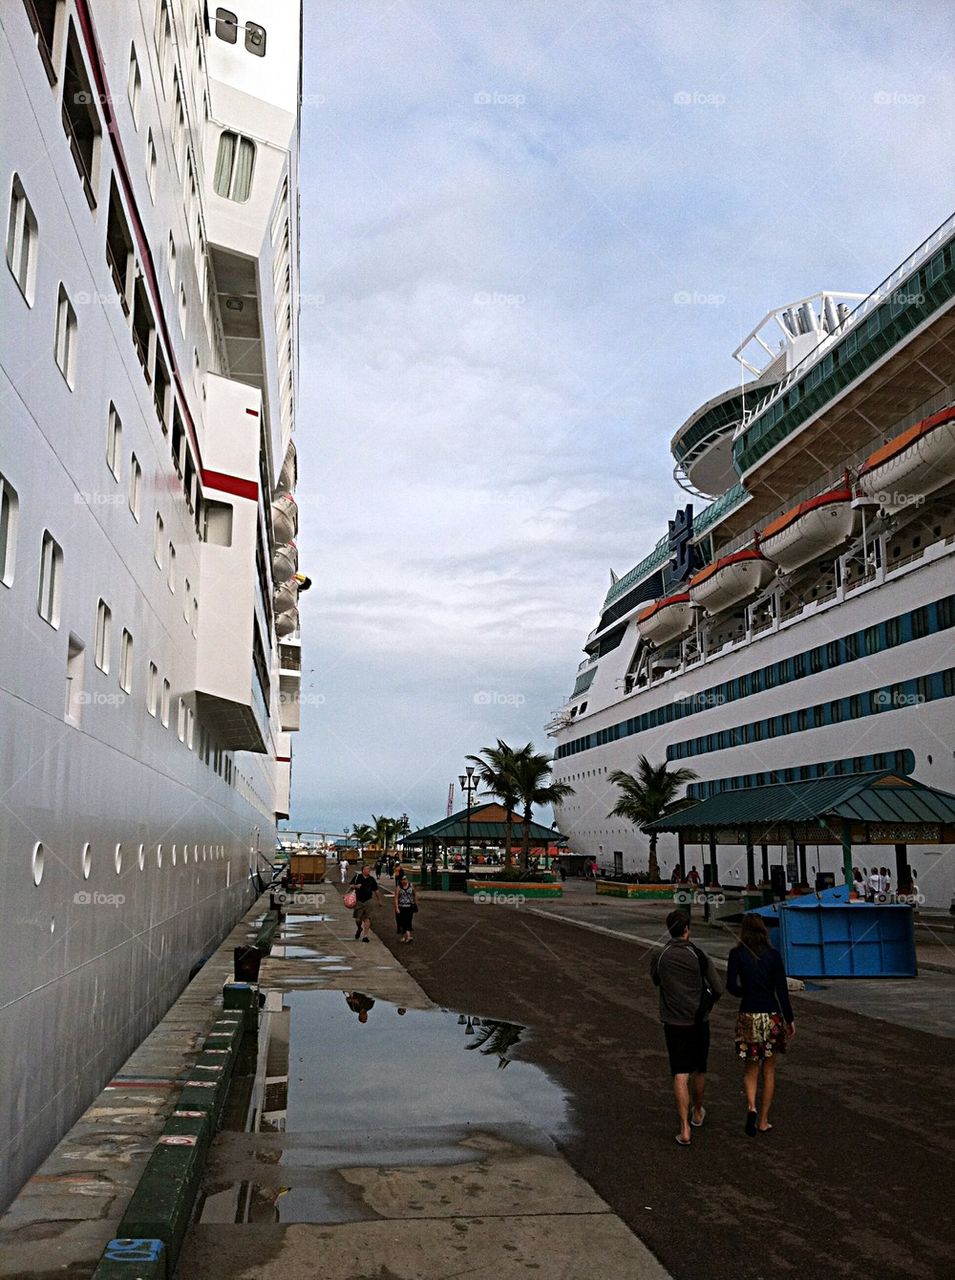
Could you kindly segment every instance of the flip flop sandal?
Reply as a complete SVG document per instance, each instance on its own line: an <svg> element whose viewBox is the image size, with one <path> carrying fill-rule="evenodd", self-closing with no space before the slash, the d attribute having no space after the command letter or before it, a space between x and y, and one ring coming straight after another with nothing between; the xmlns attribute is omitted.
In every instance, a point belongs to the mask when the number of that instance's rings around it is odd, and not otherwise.
<svg viewBox="0 0 955 1280"><path fill-rule="evenodd" d="M691 1126L699 1128L703 1125L706 1115L706 1111L705 1107L700 1107L700 1119L696 1120L691 1117L689 1122Z"/></svg>
<svg viewBox="0 0 955 1280"><path fill-rule="evenodd" d="M691 1139L683 1139L680 1135L676 1135L675 1140L677 1144L683 1147L687 1147L691 1145Z"/></svg>

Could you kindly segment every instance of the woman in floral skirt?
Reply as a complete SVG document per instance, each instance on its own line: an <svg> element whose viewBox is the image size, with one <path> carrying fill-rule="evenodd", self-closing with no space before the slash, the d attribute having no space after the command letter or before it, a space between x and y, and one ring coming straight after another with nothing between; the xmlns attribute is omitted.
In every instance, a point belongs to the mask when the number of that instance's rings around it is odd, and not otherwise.
<svg viewBox="0 0 955 1280"><path fill-rule="evenodd" d="M795 1024L782 957L771 945L767 929L761 916L749 913L742 918L739 944L728 954L727 991L742 998L736 1024L736 1052L744 1063L744 1088L747 1105L745 1131L748 1136L768 1133L773 1127L768 1118L774 1095L776 1055L785 1051L789 1040L795 1035ZM762 1100L757 1113L757 1095L760 1073L762 1077Z"/></svg>

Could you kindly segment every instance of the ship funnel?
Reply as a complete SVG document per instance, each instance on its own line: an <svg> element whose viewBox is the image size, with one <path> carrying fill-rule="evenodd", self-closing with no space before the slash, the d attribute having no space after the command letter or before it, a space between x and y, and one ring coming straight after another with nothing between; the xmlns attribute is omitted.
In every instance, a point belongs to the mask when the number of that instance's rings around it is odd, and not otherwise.
<svg viewBox="0 0 955 1280"><path fill-rule="evenodd" d="M840 303L838 306L838 316L840 322L844 321L850 313L850 309L848 305L844 303Z"/></svg>
<svg viewBox="0 0 955 1280"><path fill-rule="evenodd" d="M818 324L816 315L811 303L807 302L801 305L799 309L799 316L802 332L808 334L818 332Z"/></svg>
<svg viewBox="0 0 955 1280"><path fill-rule="evenodd" d="M796 313L794 308L790 307L785 310L784 314L784 318L788 331L793 337L798 336L800 330Z"/></svg>
<svg viewBox="0 0 955 1280"><path fill-rule="evenodd" d="M827 294L823 300L823 310L825 325L827 332L832 333L837 328L840 321L836 306L832 298Z"/></svg>

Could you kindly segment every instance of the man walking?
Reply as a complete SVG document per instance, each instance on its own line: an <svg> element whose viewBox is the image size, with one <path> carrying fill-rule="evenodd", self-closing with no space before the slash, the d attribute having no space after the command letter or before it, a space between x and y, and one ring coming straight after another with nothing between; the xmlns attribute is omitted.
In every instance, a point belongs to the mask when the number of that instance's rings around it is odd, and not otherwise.
<svg viewBox="0 0 955 1280"><path fill-rule="evenodd" d="M709 1046L709 1011L723 993L723 986L711 959L689 941L689 916L681 910L674 910L665 918L670 941L652 957L650 968L651 979L660 989L660 1018L663 1025L680 1125L676 1141L680 1146L689 1146L691 1139L690 1126L701 1127L705 1117L703 1098Z"/></svg>
<svg viewBox="0 0 955 1280"><path fill-rule="evenodd" d="M339 863L340 877L342 885L346 883L349 864L347 858L343 855Z"/></svg>
<svg viewBox="0 0 955 1280"><path fill-rule="evenodd" d="M370 909L370 902L373 896L378 905L383 905L377 881L371 873L371 868L365 864L350 884L356 894L356 904L352 911L356 927L355 940L359 939L368 944L371 920Z"/></svg>

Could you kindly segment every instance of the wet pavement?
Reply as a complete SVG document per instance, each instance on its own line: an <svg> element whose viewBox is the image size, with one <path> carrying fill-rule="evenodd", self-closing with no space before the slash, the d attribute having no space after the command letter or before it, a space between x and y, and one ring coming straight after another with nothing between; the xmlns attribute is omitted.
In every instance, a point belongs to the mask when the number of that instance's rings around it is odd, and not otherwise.
<svg viewBox="0 0 955 1280"><path fill-rule="evenodd" d="M591 1280L597 1256L605 1280L664 1280L668 1273L563 1157L557 1145L574 1131L573 1110L566 1092L526 1056L530 1033L519 1023L436 1006L378 938L360 943L335 888L329 887L320 911L290 914L259 976L266 998L256 1055L235 1080L227 1121L210 1150L198 1212L176 1271L180 1280L295 1280L320 1274L324 1280L435 1280L484 1272L509 1279L535 1274L562 1280ZM376 914L376 927L394 926L389 904Z"/></svg>
<svg viewBox="0 0 955 1280"><path fill-rule="evenodd" d="M810 1000L918 1031L931 1025L935 1034L955 1039L955 935L949 918L939 915L937 919L930 916L916 930L916 946L920 971L916 979L814 979L806 983L806 994ZM597 896L589 881L567 881L563 900L536 902L522 909L524 913L542 918L557 919L590 932L624 938L645 947L662 946L667 937L664 918L673 905L666 902L644 903ZM691 924L693 939L719 963L724 964L731 948L737 943L736 933L726 924L705 924L697 910Z"/></svg>
<svg viewBox="0 0 955 1280"><path fill-rule="evenodd" d="M566 925L548 914L424 894L413 947L394 949L430 997L450 1005L465 1003L483 1016L518 1021L530 1030L521 1050L565 1090L572 1106L573 1130L558 1142L559 1151L679 1280L856 1280L924 1280L951 1276L954 1239L950 1190L955 1181L955 1108L950 1087L951 1041L938 1031L941 1000L925 1001L919 1029L820 1002L818 991L793 994L798 1034L778 1069L772 1134L750 1140L743 1131L742 1066L733 1053L736 1000L723 999L713 1013L704 1127L694 1131L689 1150L674 1144L676 1120L655 991L647 975L653 946ZM928 992L919 983L884 982L881 992ZM602 1276L601 1260L596 1257L589 1275Z"/></svg>

